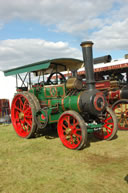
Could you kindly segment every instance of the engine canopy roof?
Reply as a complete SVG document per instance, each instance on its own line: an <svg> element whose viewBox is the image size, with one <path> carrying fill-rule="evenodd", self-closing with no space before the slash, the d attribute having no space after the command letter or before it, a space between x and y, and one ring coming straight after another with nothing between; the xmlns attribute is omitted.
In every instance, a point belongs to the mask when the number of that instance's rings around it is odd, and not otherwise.
<svg viewBox="0 0 128 193"><path fill-rule="evenodd" d="M49 60L41 61L26 65L11 69L4 71L4 75L7 76L19 74L27 72L34 72L43 71L45 75L46 74L50 74L51 72L55 72L57 70L59 72L65 71L68 70L70 71L77 70L82 67L83 63L83 61L78 59L68 58L56 58L58 59L53 59Z"/></svg>

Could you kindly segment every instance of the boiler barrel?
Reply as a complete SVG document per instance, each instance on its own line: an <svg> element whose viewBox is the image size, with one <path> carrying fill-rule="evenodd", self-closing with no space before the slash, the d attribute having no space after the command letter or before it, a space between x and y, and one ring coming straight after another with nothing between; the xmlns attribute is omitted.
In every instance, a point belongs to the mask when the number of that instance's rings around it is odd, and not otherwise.
<svg viewBox="0 0 128 193"><path fill-rule="evenodd" d="M94 64L103 63L111 62L112 58L111 55L105 55L105 56L94 58L93 62Z"/></svg>

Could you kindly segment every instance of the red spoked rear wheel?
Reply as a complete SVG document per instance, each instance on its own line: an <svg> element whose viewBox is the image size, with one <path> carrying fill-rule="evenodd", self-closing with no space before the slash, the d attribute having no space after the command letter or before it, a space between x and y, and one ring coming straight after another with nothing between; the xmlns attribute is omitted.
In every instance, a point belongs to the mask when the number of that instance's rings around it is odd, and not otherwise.
<svg viewBox="0 0 128 193"><path fill-rule="evenodd" d="M128 100L126 99L122 99L120 100L119 100L113 104L112 108L116 115L118 120L118 128L121 130L128 130Z"/></svg>
<svg viewBox="0 0 128 193"><path fill-rule="evenodd" d="M27 93L17 93L14 97L12 102L11 111L11 117L13 126L16 132L20 137L25 138L29 138L33 137L35 130L36 124L35 126L34 114L34 110L35 110L34 106L30 97Z"/></svg>
<svg viewBox="0 0 128 193"><path fill-rule="evenodd" d="M116 134L118 128L117 123L117 119L115 113L110 109L112 108L107 107L103 117L101 120L101 123L103 123L103 125L101 129L97 131L94 132L94 135L95 137L103 140L103 139L106 140L111 140Z"/></svg>
<svg viewBox="0 0 128 193"><path fill-rule="evenodd" d="M85 123L83 119L77 112L73 111L65 111L60 117L58 123L58 134L64 146L71 149L81 149L85 144L86 146L87 140L87 129Z"/></svg>

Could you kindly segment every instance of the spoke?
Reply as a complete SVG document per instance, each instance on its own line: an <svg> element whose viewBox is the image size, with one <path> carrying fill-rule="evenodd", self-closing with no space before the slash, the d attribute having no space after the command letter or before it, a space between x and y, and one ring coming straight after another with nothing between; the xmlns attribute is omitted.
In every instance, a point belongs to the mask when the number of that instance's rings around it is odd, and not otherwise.
<svg viewBox="0 0 128 193"><path fill-rule="evenodd" d="M69 136L64 132L66 131L62 129L62 133L67 136Z"/></svg>
<svg viewBox="0 0 128 193"><path fill-rule="evenodd" d="M128 119L125 119L127 126L128 124Z"/></svg>
<svg viewBox="0 0 128 193"><path fill-rule="evenodd" d="M116 111L120 113L122 113L122 112L120 108L116 108L115 106L114 110L116 113Z"/></svg>
<svg viewBox="0 0 128 193"><path fill-rule="evenodd" d="M81 132L81 128L76 128L76 132L79 131Z"/></svg>
<svg viewBox="0 0 128 193"><path fill-rule="evenodd" d="M123 124L124 122L123 127L125 127L125 125L127 125L127 121L125 118L124 120ZM125 123L126 123L126 124L125 124Z"/></svg>
<svg viewBox="0 0 128 193"><path fill-rule="evenodd" d="M25 119L25 121L27 124L28 125L31 127L32 126L30 122L29 124L29 121Z"/></svg>
<svg viewBox="0 0 128 193"><path fill-rule="evenodd" d="M113 117L110 117L106 119L105 122L105 123L112 118Z"/></svg>
<svg viewBox="0 0 128 193"><path fill-rule="evenodd" d="M63 134L63 140L66 140L67 135L64 135L64 132L62 130Z"/></svg>
<svg viewBox="0 0 128 193"><path fill-rule="evenodd" d="M123 104L125 105L125 112L127 109L127 104Z"/></svg>
<svg viewBox="0 0 128 193"><path fill-rule="evenodd" d="M70 116L68 116L68 127L70 127Z"/></svg>
<svg viewBox="0 0 128 193"><path fill-rule="evenodd" d="M120 120L118 124L121 124L121 122L123 118L120 118Z"/></svg>
<svg viewBox="0 0 128 193"><path fill-rule="evenodd" d="M66 130L68 128L63 124L62 123L62 128L63 126Z"/></svg>
<svg viewBox="0 0 128 193"><path fill-rule="evenodd" d="M74 125L73 123L73 126L75 129L78 124L79 126L78 120Z"/></svg>
<svg viewBox="0 0 128 193"><path fill-rule="evenodd" d="M26 118L32 119L32 115L25 115L25 119Z"/></svg>
<svg viewBox="0 0 128 193"><path fill-rule="evenodd" d="M121 113L119 112L114 111L116 112L114 113L121 115Z"/></svg>
<svg viewBox="0 0 128 193"><path fill-rule="evenodd" d="M19 120L19 118L15 118L15 121Z"/></svg>
<svg viewBox="0 0 128 193"><path fill-rule="evenodd" d="M80 131L81 133L81 128L76 128L72 130L73 134L77 134L79 133L76 133Z"/></svg>
<svg viewBox="0 0 128 193"><path fill-rule="evenodd" d="M117 111L122 114L122 105L118 104L120 105L116 105L114 108L114 111Z"/></svg>
<svg viewBox="0 0 128 193"><path fill-rule="evenodd" d="M112 130L113 129L109 127L105 124L104 126L105 128L110 130L111 132Z"/></svg>
<svg viewBox="0 0 128 193"><path fill-rule="evenodd" d="M81 135L77 134L78 133L73 133L74 135L81 138Z"/></svg>
<svg viewBox="0 0 128 193"><path fill-rule="evenodd" d="M26 128L25 129L27 133L29 133L29 129L28 125L24 127Z"/></svg>
<svg viewBox="0 0 128 193"><path fill-rule="evenodd" d="M73 120L73 126L76 122L75 117ZM78 122L78 121L77 120L77 122Z"/></svg>
<svg viewBox="0 0 128 193"><path fill-rule="evenodd" d="M71 135L70 138L69 142L71 143L71 141L74 145L73 137Z"/></svg>
<svg viewBox="0 0 128 193"><path fill-rule="evenodd" d="M25 109L26 105L29 105L28 101L26 99L23 105L23 111Z"/></svg>
<svg viewBox="0 0 128 193"><path fill-rule="evenodd" d="M65 121L67 122L69 128L70 126L70 117L71 116L67 115L64 120Z"/></svg>
<svg viewBox="0 0 128 193"><path fill-rule="evenodd" d="M14 108L15 109L20 110L18 111L22 111L20 108L15 105Z"/></svg>
<svg viewBox="0 0 128 193"><path fill-rule="evenodd" d="M76 138L78 143L80 143L81 139L82 138L79 139L78 137Z"/></svg>
<svg viewBox="0 0 128 193"><path fill-rule="evenodd" d="M124 112L123 109L123 105L121 103L121 112L123 113Z"/></svg>
<svg viewBox="0 0 128 193"><path fill-rule="evenodd" d="M19 130L21 133L23 129L22 128L21 123L20 125Z"/></svg>
<svg viewBox="0 0 128 193"><path fill-rule="evenodd" d="M18 98L20 102L20 106L23 110L23 103L21 99L21 97Z"/></svg>
<svg viewBox="0 0 128 193"><path fill-rule="evenodd" d="M108 136L110 134L108 130L109 129L106 129Z"/></svg>
<svg viewBox="0 0 128 193"><path fill-rule="evenodd" d="M123 128L125 127L125 120L120 123L118 123L119 126Z"/></svg>
<svg viewBox="0 0 128 193"><path fill-rule="evenodd" d="M108 123L110 122L106 123L106 124L110 125L114 125L114 123Z"/></svg>
<svg viewBox="0 0 128 193"><path fill-rule="evenodd" d="M29 110L31 113L31 108L29 107L24 111L23 112L25 115Z"/></svg>

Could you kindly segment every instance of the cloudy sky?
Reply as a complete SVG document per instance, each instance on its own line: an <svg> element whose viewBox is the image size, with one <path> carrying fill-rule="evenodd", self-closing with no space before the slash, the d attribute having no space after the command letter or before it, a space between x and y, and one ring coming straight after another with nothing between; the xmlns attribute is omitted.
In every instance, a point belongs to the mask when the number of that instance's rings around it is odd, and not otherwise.
<svg viewBox="0 0 128 193"><path fill-rule="evenodd" d="M29 0L0 0L0 70L4 70L37 61L48 59L63 57L69 57L82 58L80 44L84 40L92 40L94 43L94 57L101 56L107 54L111 54L113 59L123 58L124 54L128 53L128 0L106 0L108 1L100 0Z"/></svg>

